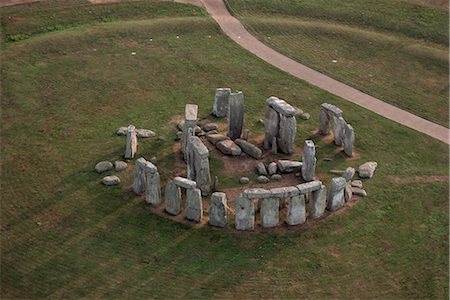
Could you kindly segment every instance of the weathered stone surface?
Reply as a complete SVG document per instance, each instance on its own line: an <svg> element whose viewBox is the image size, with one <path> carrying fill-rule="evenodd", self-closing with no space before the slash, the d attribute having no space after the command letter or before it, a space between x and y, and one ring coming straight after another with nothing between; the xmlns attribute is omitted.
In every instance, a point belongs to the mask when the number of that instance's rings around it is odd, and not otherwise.
<svg viewBox="0 0 450 300"><path fill-rule="evenodd" d="M184 132L180 131L176 133L176 135L175 140L177 141L181 140L183 133Z"/></svg>
<svg viewBox="0 0 450 300"><path fill-rule="evenodd" d="M211 179L209 163L209 151L203 143L200 138L194 136L190 136L187 151L187 158L186 160L188 168L188 179L196 181L197 187L201 190L203 195L207 195L210 193Z"/></svg>
<svg viewBox="0 0 450 300"><path fill-rule="evenodd" d="M194 127L194 131L195 135L199 135L202 131L201 127L197 125Z"/></svg>
<svg viewBox="0 0 450 300"><path fill-rule="evenodd" d="M296 196L300 194L300 192L297 188L296 186L290 186L286 187L274 188L270 190L273 198L284 198Z"/></svg>
<svg viewBox="0 0 450 300"><path fill-rule="evenodd" d="M292 154L295 141L296 132L297 128L297 125L295 117L287 117L281 114L280 119L280 127L278 136L277 141L279 150L287 155Z"/></svg>
<svg viewBox="0 0 450 300"><path fill-rule="evenodd" d="M235 93L231 93L229 99L228 123L228 135L232 141L241 137L243 127L244 119L244 96L242 92Z"/></svg>
<svg viewBox="0 0 450 300"><path fill-rule="evenodd" d="M291 117L295 116L296 112L296 109L285 101L276 97L272 96L273 97L269 97L266 101L266 104L282 115L286 116L287 117Z"/></svg>
<svg viewBox="0 0 450 300"><path fill-rule="evenodd" d="M198 109L198 105L194 104L186 104L185 109L185 121L196 121L197 119Z"/></svg>
<svg viewBox="0 0 450 300"><path fill-rule="evenodd" d="M181 210L181 191L180 187L176 185L173 181L170 181L166 184L164 196L165 200L165 209L168 213L172 215L176 215L180 214Z"/></svg>
<svg viewBox="0 0 450 300"><path fill-rule="evenodd" d="M134 158L135 154L137 151L138 144L137 139L135 127L133 125L129 125L127 129L127 130L126 151L124 156L126 159L130 159Z"/></svg>
<svg viewBox="0 0 450 300"><path fill-rule="evenodd" d="M302 162L297 161L285 160L280 160L277 162L278 170L282 173L291 173L301 168L302 166Z"/></svg>
<svg viewBox="0 0 450 300"><path fill-rule="evenodd" d="M186 192L186 200L185 204L186 216L187 219L192 221L199 222L201 221L203 214L203 208L202 201L201 190L197 188L191 188L193 189L188 189Z"/></svg>
<svg viewBox="0 0 450 300"><path fill-rule="evenodd" d="M300 119L305 120L305 121L310 119L310 114L305 112L299 115Z"/></svg>
<svg viewBox="0 0 450 300"><path fill-rule="evenodd" d="M127 168L127 163L123 161L115 161L114 163L114 167L115 171L121 171Z"/></svg>
<svg viewBox="0 0 450 300"><path fill-rule="evenodd" d="M157 168L154 164L150 162L146 162L145 166L143 168L146 178L145 201L149 204L156 206L161 203L161 195L160 176L158 172L157 173Z"/></svg>
<svg viewBox="0 0 450 300"><path fill-rule="evenodd" d="M355 180L351 182L351 186L354 187L362 189L363 188L363 184L361 180Z"/></svg>
<svg viewBox="0 0 450 300"><path fill-rule="evenodd" d="M279 128L280 117L279 113L269 106L267 106L266 111L266 119L264 123L265 127L265 134L264 147L266 150L270 149L272 145L272 141L278 136Z"/></svg>
<svg viewBox="0 0 450 300"><path fill-rule="evenodd" d="M127 127L121 127L116 130L116 134L120 136L126 136L127 132Z"/></svg>
<svg viewBox="0 0 450 300"><path fill-rule="evenodd" d="M296 186L299 191L303 194L315 191L321 188L323 182L316 180L300 184Z"/></svg>
<svg viewBox="0 0 450 300"><path fill-rule="evenodd" d="M351 201L353 195L352 190L351 184L348 182L345 187L344 192L344 196L345 202L347 202Z"/></svg>
<svg viewBox="0 0 450 300"><path fill-rule="evenodd" d="M343 138L344 150L345 154L350 157L353 156L353 149L355 138L354 130L352 126L350 124L346 124L344 128L344 134Z"/></svg>
<svg viewBox="0 0 450 300"><path fill-rule="evenodd" d="M344 133L344 129L347 124L343 117L335 117L334 115L333 120L334 124L333 128L334 140L335 145L339 146L343 145Z"/></svg>
<svg viewBox="0 0 450 300"><path fill-rule="evenodd" d="M136 129L136 134L138 138L146 138L155 137L156 135L153 131L146 129Z"/></svg>
<svg viewBox="0 0 450 300"><path fill-rule="evenodd" d="M301 108L294 106L293 106L295 110L295 115L298 116L304 113L304 112Z"/></svg>
<svg viewBox="0 0 450 300"><path fill-rule="evenodd" d="M264 198L271 197L271 195L272 195L270 190L268 190L260 188L252 188L250 189L246 189L243 193L242 195L250 199L260 198Z"/></svg>
<svg viewBox="0 0 450 300"><path fill-rule="evenodd" d="M205 133L203 130L201 131L197 134L195 134L199 137L205 136L206 135L206 131Z"/></svg>
<svg viewBox="0 0 450 300"><path fill-rule="evenodd" d="M215 145L219 142L226 140L230 140L230 138L221 134L207 134L206 137L208 141Z"/></svg>
<svg viewBox="0 0 450 300"><path fill-rule="evenodd" d="M249 129L244 129L242 135L242 139L246 141L248 140L250 132Z"/></svg>
<svg viewBox="0 0 450 300"><path fill-rule="evenodd" d="M255 209L253 201L241 195L240 195L236 201L235 214L235 226L237 230L253 230L255 221Z"/></svg>
<svg viewBox="0 0 450 300"><path fill-rule="evenodd" d="M226 226L227 218L226 212L227 202L226 194L221 192L216 192L211 195L211 203L209 213L209 224L213 226L221 227L225 227Z"/></svg>
<svg viewBox="0 0 450 300"><path fill-rule="evenodd" d="M367 162L361 165L358 169L359 177L364 178L372 178L376 169L378 164L376 163L378 162Z"/></svg>
<svg viewBox="0 0 450 300"><path fill-rule="evenodd" d="M324 214L327 204L327 191L325 186L323 185L322 184L320 189L312 192L312 195L310 209L310 216L314 219L316 219L320 217Z"/></svg>
<svg viewBox="0 0 450 300"><path fill-rule="evenodd" d="M145 178L144 167L147 162L143 157L141 157L135 161L135 170L134 179L132 187L134 193L138 195L143 193L145 190L145 183L146 179Z"/></svg>
<svg viewBox="0 0 450 300"><path fill-rule="evenodd" d="M363 189L362 188L352 187L352 193L358 196L366 197L367 196L367 192Z"/></svg>
<svg viewBox="0 0 450 300"><path fill-rule="evenodd" d="M320 111L319 120L320 121L319 134L323 135L327 135L329 132L330 114L329 116L328 110L321 107Z"/></svg>
<svg viewBox="0 0 450 300"><path fill-rule="evenodd" d="M95 171L98 173L102 173L113 169L113 164L111 162L107 161L102 161L98 163L97 163L95 167Z"/></svg>
<svg viewBox="0 0 450 300"><path fill-rule="evenodd" d="M213 115L214 115L218 117L223 117L227 116L228 113L229 99L231 93L231 89L229 88L217 88L215 94L213 108Z"/></svg>
<svg viewBox="0 0 450 300"><path fill-rule="evenodd" d="M277 164L275 162L271 162L268 166L267 171L268 169L268 174L271 175L276 174L277 170Z"/></svg>
<svg viewBox="0 0 450 300"><path fill-rule="evenodd" d="M236 139L234 142L241 148L243 152L256 159L260 159L262 156L262 151L256 146L251 143L241 139Z"/></svg>
<svg viewBox="0 0 450 300"><path fill-rule="evenodd" d="M303 164L301 168L301 172L302 176L305 181L310 181L314 180L315 174L316 161L315 152L315 146L313 141L311 140L305 140L304 145L303 156L302 160Z"/></svg>
<svg viewBox="0 0 450 300"><path fill-rule="evenodd" d="M324 104L321 104L321 108L325 109L326 110L334 115L336 115L338 117L342 116L343 112L342 110L334 105L326 103L322 103Z"/></svg>
<svg viewBox="0 0 450 300"><path fill-rule="evenodd" d="M181 121L177 123L177 128L181 131L183 130L185 122L184 118L182 121L181 119Z"/></svg>
<svg viewBox="0 0 450 300"><path fill-rule="evenodd" d="M265 184L269 182L270 181L269 178L263 175L259 175L261 176L258 176L257 181L259 183Z"/></svg>
<svg viewBox="0 0 450 300"><path fill-rule="evenodd" d="M288 202L286 219L285 220L287 224L292 225L296 225L305 223L306 219L306 214L305 195L298 195L290 198Z"/></svg>
<svg viewBox="0 0 450 300"><path fill-rule="evenodd" d="M248 177L241 177L239 180L240 184L248 184L250 181Z"/></svg>
<svg viewBox="0 0 450 300"><path fill-rule="evenodd" d="M181 150L184 155L184 159L186 160L187 156L187 150L189 139L189 137L195 135L195 131L197 124L197 120L198 106L194 104L186 104L185 109L184 123L182 129L183 135L182 133L181 144Z"/></svg>
<svg viewBox="0 0 450 300"><path fill-rule="evenodd" d="M265 166L263 162L258 162L256 167L257 171L257 172L259 175L263 175L267 176L268 174Z"/></svg>
<svg viewBox="0 0 450 300"><path fill-rule="evenodd" d="M344 206L345 202L345 197L344 192L346 184L346 182L345 178L341 177L336 177L331 180L331 185L328 197L328 210L333 211L335 211Z"/></svg>
<svg viewBox="0 0 450 300"><path fill-rule="evenodd" d="M261 223L262 227L267 228L269 228L277 226L279 222L279 199L277 198L264 198L261 202L261 206L260 213Z"/></svg>
<svg viewBox="0 0 450 300"><path fill-rule="evenodd" d="M179 177L175 177L172 182L178 186L188 189L196 188L197 187L197 183L195 181L187 179L188 178Z"/></svg>
<svg viewBox="0 0 450 300"><path fill-rule="evenodd" d="M217 143L216 142L216 147L224 154L234 156L239 156L242 152L241 148L237 145L231 140L224 140Z"/></svg>
<svg viewBox="0 0 450 300"><path fill-rule="evenodd" d="M283 179L282 175L278 174L273 174L271 177L271 179L277 181L281 181Z"/></svg>
<svg viewBox="0 0 450 300"><path fill-rule="evenodd" d="M213 188L213 192L219 192L219 180L218 176L216 176L214 177Z"/></svg>
<svg viewBox="0 0 450 300"><path fill-rule="evenodd" d="M277 138L275 137L272 139L271 152L272 155L276 155L278 152L278 145Z"/></svg>
<svg viewBox="0 0 450 300"><path fill-rule="evenodd" d="M216 134L218 134L218 131L216 130L212 130L210 131L205 133L206 137L209 135Z"/></svg>
<svg viewBox="0 0 450 300"><path fill-rule="evenodd" d="M119 184L121 182L119 177L114 175L112 176L107 176L102 179L102 183L107 186L110 186Z"/></svg>
<svg viewBox="0 0 450 300"><path fill-rule="evenodd" d="M203 130L206 132L209 132L213 130L217 130L218 129L218 125L214 123L208 123L203 126Z"/></svg>
<svg viewBox="0 0 450 300"><path fill-rule="evenodd" d="M345 171L342 173L342 177L343 177L348 181L352 180L353 177L355 173L355 169L351 167L347 167Z"/></svg>

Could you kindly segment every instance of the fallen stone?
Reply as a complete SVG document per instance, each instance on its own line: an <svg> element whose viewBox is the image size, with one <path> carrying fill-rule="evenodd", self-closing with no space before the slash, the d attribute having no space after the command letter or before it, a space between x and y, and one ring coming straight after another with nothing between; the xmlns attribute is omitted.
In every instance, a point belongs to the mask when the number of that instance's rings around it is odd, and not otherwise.
<svg viewBox="0 0 450 300"><path fill-rule="evenodd" d="M97 163L95 167L95 171L98 173L102 173L113 169L113 164L111 162L107 161L102 161L98 163Z"/></svg>
<svg viewBox="0 0 450 300"><path fill-rule="evenodd" d="M218 129L218 125L214 123L208 123L204 125L203 128L204 131L207 132L214 130L217 130Z"/></svg>
<svg viewBox="0 0 450 300"><path fill-rule="evenodd" d="M239 156L242 152L241 148L234 143L233 141L229 140L224 140L216 143L216 147L224 154L226 155Z"/></svg>
<svg viewBox="0 0 450 300"><path fill-rule="evenodd" d="M262 156L262 151L256 146L244 140L240 139L236 139L234 142L241 148L243 152L256 159L260 159Z"/></svg>
<svg viewBox="0 0 450 300"><path fill-rule="evenodd" d="M260 188L252 188L250 189L246 189L243 193L242 195L247 198L252 199L258 198L258 199L262 198L266 198L271 196L272 195L270 190L268 190Z"/></svg>
<svg viewBox="0 0 450 300"><path fill-rule="evenodd" d="M345 187L344 192L344 196L345 202L347 202L351 201L353 195L352 190L351 184L348 182Z"/></svg>
<svg viewBox="0 0 450 300"><path fill-rule="evenodd" d="M259 119L257 122L258 124L265 125L265 121L263 119Z"/></svg>
<svg viewBox="0 0 450 300"><path fill-rule="evenodd" d="M114 167L115 171L121 171L127 168L127 166L128 166L126 162L122 161L115 161L114 163Z"/></svg>
<svg viewBox="0 0 450 300"><path fill-rule="evenodd" d="M281 114L287 117L291 117L295 116L296 112L295 108L286 102L286 101L273 96L271 97L270 97L266 100L266 104L271 107L276 111Z"/></svg>
<svg viewBox="0 0 450 300"><path fill-rule="evenodd" d="M219 142L226 140L230 140L230 138L221 134L207 134L206 137L208 141L215 145Z"/></svg>
<svg viewBox="0 0 450 300"><path fill-rule="evenodd" d="M146 138L155 137L156 135L153 131L146 129L136 129L136 134L138 138Z"/></svg>
<svg viewBox="0 0 450 300"><path fill-rule="evenodd" d="M111 186L119 184L121 182L119 177L114 175L110 176L107 176L102 179L102 183L107 186Z"/></svg>
<svg viewBox="0 0 450 300"><path fill-rule="evenodd" d="M351 182L351 186L353 187L362 189L363 188L363 184L361 180L355 180Z"/></svg>
<svg viewBox="0 0 450 300"><path fill-rule="evenodd" d="M260 183L264 184L269 182L270 181L269 178L265 177L267 176L262 175L258 176L257 181L259 183Z"/></svg>
<svg viewBox="0 0 450 300"><path fill-rule="evenodd" d="M281 181L283 179L282 175L278 174L273 174L271 177L271 179L277 181Z"/></svg>
<svg viewBox="0 0 450 300"><path fill-rule="evenodd" d="M262 227L267 228L269 228L277 226L279 222L279 199L277 198L264 198L261 202L260 216L261 222Z"/></svg>
<svg viewBox="0 0 450 300"><path fill-rule="evenodd" d="M263 175L267 176L268 174L265 166L263 162L258 162L257 167L256 165L257 172L259 175Z"/></svg>
<svg viewBox="0 0 450 300"><path fill-rule="evenodd" d="M299 115L300 119L305 120L309 120L310 118L310 114L305 112L306 113L303 113Z"/></svg>
<svg viewBox="0 0 450 300"><path fill-rule="evenodd" d="M345 178L341 177L336 177L338 178L332 178L331 183L330 191L328 197L328 209L331 211L335 211L339 209L344 206L345 202L345 197L344 193L345 187L347 182L346 182Z"/></svg>
<svg viewBox="0 0 450 300"><path fill-rule="evenodd" d="M296 186L302 195L303 194L315 191L321 188L323 182L316 180L300 184Z"/></svg>
<svg viewBox="0 0 450 300"><path fill-rule="evenodd" d="M352 190L353 194L357 195L358 196L366 197L367 196L367 192L363 189L362 188L352 187Z"/></svg>
<svg viewBox="0 0 450 300"><path fill-rule="evenodd" d="M274 198L284 198L296 196L300 194L300 192L297 188L296 186L290 186L288 187L274 188L270 190L271 192L271 196Z"/></svg>
<svg viewBox="0 0 450 300"><path fill-rule="evenodd" d="M231 93L231 89L229 88L217 88L215 94L213 108L213 114L217 117L223 117L227 116L228 113L229 99Z"/></svg>
<svg viewBox="0 0 450 300"><path fill-rule="evenodd" d="M220 227L224 227L226 226L227 218L226 212L227 202L226 194L221 192L216 192L211 195L211 203L209 213L209 224L213 226Z"/></svg>
<svg viewBox="0 0 450 300"><path fill-rule="evenodd" d="M186 202L185 204L186 218L191 221L200 222L202 218L203 214L202 198L201 194L201 190L197 188L191 188L193 189L188 189L186 192Z"/></svg>
<svg viewBox="0 0 450 300"><path fill-rule="evenodd" d="M239 180L240 184L248 184L250 181L248 177L241 177Z"/></svg>
<svg viewBox="0 0 450 300"><path fill-rule="evenodd" d="M249 199L241 195L240 195L236 201L235 212L235 226L237 230L253 230L255 221L255 208L253 202Z"/></svg>
<svg viewBox="0 0 450 300"><path fill-rule="evenodd" d="M351 181L355 173L355 169L351 167L348 167L342 174L342 178L343 176L346 180L347 181Z"/></svg>
<svg viewBox="0 0 450 300"><path fill-rule="evenodd" d="M278 170L282 173L291 173L301 168L302 166L302 162L297 161L285 160L280 160L277 162Z"/></svg>
<svg viewBox="0 0 450 300"><path fill-rule="evenodd" d="M359 177L364 178L372 178L376 169L378 164L377 163L372 161L373 162L367 162L360 166L359 167L358 169Z"/></svg>
<svg viewBox="0 0 450 300"><path fill-rule="evenodd" d="M322 184L320 189L312 192L311 204L310 209L310 216L314 219L316 219L320 217L324 214L327 204L327 191L325 186L323 185Z"/></svg>
<svg viewBox="0 0 450 300"><path fill-rule="evenodd" d="M180 214L181 210L181 191L180 187L176 185L173 181L170 181L166 184L164 196L165 200L165 209L168 213L172 215L176 215Z"/></svg>
<svg viewBox="0 0 450 300"><path fill-rule="evenodd" d="M297 225L305 223L306 219L306 214L305 195L297 195L290 198L288 204L286 219L285 220L288 225Z"/></svg>
<svg viewBox="0 0 450 300"><path fill-rule="evenodd" d="M206 136L214 134L218 134L218 131L216 130L212 130L210 131L205 133Z"/></svg>
<svg viewBox="0 0 450 300"><path fill-rule="evenodd" d="M116 130L116 134L120 136L126 136L127 132L127 127L121 127Z"/></svg>
<svg viewBox="0 0 450 300"><path fill-rule="evenodd" d="M331 169L333 170L329 170L329 173L340 176L342 176L345 171L346 170L339 170Z"/></svg>
<svg viewBox="0 0 450 300"><path fill-rule="evenodd" d="M271 175L272 175L276 174L277 170L277 164L275 162L271 162L268 166L267 171L268 169L268 174Z"/></svg>
<svg viewBox="0 0 450 300"><path fill-rule="evenodd" d="M172 182L178 186L188 189L196 188L197 187L197 183L195 181L187 179L188 178L179 177L175 177Z"/></svg>

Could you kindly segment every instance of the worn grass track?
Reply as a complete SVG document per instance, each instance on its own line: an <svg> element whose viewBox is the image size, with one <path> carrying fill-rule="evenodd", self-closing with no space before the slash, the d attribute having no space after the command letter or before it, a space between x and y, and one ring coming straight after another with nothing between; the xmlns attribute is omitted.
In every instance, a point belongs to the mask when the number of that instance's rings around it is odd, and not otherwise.
<svg viewBox="0 0 450 300"><path fill-rule="evenodd" d="M1 188L1 293L4 298L95 298L255 298L259 297L368 298L441 298L448 295L448 183L442 180L404 184L389 177L448 176L448 148L444 144L396 124L301 82L260 61L223 36L216 24L195 8L191 8L199 14L137 21L119 21L37 35L16 43L9 43L2 49ZM92 170L97 161L118 159L123 154L124 138L113 135L115 128L132 123L140 127L155 130L161 138L142 141L139 154L148 157L156 156L164 172L163 181L170 176L174 130L170 121L174 114L182 113L185 103L198 103L201 117L211 112L214 88L227 85L245 92L246 125L255 137L263 131L256 121L264 116L265 97L274 94L311 113L310 121L299 123L297 142L311 137L319 147L317 151L319 177L328 185L331 177L327 170L355 166L369 159L378 161L379 167L374 178L364 183L370 196L348 211L325 220L308 230L291 231L285 234L237 234L229 230L195 229L148 213L141 198L134 197L128 190L133 170L128 169L119 175L124 181L119 187L107 188L98 183L101 177ZM310 133L318 127L319 104L325 101L336 104L345 111L345 118L355 127L357 138L356 149L362 158L349 162L333 147ZM165 9L179 11L179 4L172 4ZM220 167L214 168L214 174L221 176ZM331 162L323 161L323 157L334 158Z"/></svg>

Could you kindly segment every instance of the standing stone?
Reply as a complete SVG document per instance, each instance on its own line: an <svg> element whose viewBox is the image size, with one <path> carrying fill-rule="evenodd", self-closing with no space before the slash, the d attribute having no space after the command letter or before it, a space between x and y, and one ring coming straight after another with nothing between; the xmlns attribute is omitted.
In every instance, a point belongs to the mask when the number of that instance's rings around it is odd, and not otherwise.
<svg viewBox="0 0 450 300"><path fill-rule="evenodd" d="M187 189L186 192L186 205L185 203L186 217L187 219L192 221L199 222L201 221L203 214L202 198L201 194L201 190L198 188L193 188L191 189Z"/></svg>
<svg viewBox="0 0 450 300"><path fill-rule="evenodd" d="M268 174L271 175L276 174L277 170L277 164L275 162L271 162L268 166Z"/></svg>
<svg viewBox="0 0 450 300"><path fill-rule="evenodd" d="M255 221L255 209L253 201L245 197L241 194L236 201L235 212L235 226L237 230L253 230Z"/></svg>
<svg viewBox="0 0 450 300"><path fill-rule="evenodd" d="M315 146L313 141L311 140L305 140L304 145L304 151L302 160L303 164L301 168L301 172L302 176L305 181L310 181L314 180L315 174L316 159L315 154Z"/></svg>
<svg viewBox="0 0 450 300"><path fill-rule="evenodd" d="M319 134L323 135L327 135L329 132L329 127L330 117L328 112L327 109L326 109L321 106L320 111L319 119L320 123Z"/></svg>
<svg viewBox="0 0 450 300"><path fill-rule="evenodd" d="M132 188L135 194L139 195L143 193L145 190L145 177L144 168L147 162L143 157L141 157L135 161L135 173Z"/></svg>
<svg viewBox="0 0 450 300"><path fill-rule="evenodd" d="M127 129L126 147L125 156L124 154L125 159L130 159L134 158L135 154L137 151L137 147L138 145L136 133L135 126L131 125L129 125Z"/></svg>
<svg viewBox="0 0 450 300"><path fill-rule="evenodd" d="M310 216L314 219L316 219L320 217L324 214L326 208L327 202L327 191L325 186L323 185L322 184L320 189L312 192L312 196L310 210Z"/></svg>
<svg viewBox="0 0 450 300"><path fill-rule="evenodd" d="M273 137L272 142L271 149L271 153L272 155L276 155L278 152L277 138L275 137Z"/></svg>
<svg viewBox="0 0 450 300"><path fill-rule="evenodd" d="M269 106L267 106L266 114L265 127L265 134L264 147L266 150L270 149L271 145L273 148L273 140L278 136L279 128L280 116L278 112L273 109Z"/></svg>
<svg viewBox="0 0 450 300"><path fill-rule="evenodd" d="M278 148L285 154L292 154L295 141L297 126L295 117L289 117L282 115L280 117L280 124L279 135L277 140L278 144Z"/></svg>
<svg viewBox="0 0 450 300"><path fill-rule="evenodd" d="M330 190L328 197L328 209L331 211L335 211L339 209L344 206L345 202L345 198L344 191L347 183L345 179L345 178L342 177L332 178Z"/></svg>
<svg viewBox="0 0 450 300"><path fill-rule="evenodd" d="M218 176L215 176L214 179L213 188L213 192L219 192L219 181Z"/></svg>
<svg viewBox="0 0 450 300"><path fill-rule="evenodd" d="M217 88L215 94L213 108L213 114L217 117L226 117L228 113L229 99L231 93L231 89L229 88Z"/></svg>
<svg viewBox="0 0 450 300"><path fill-rule="evenodd" d="M244 120L244 96L242 92L235 93L231 93L229 100L228 123L228 135L232 141L240 137L242 133L243 124Z"/></svg>
<svg viewBox="0 0 450 300"><path fill-rule="evenodd" d="M226 225L227 220L226 209L227 203L226 194L221 192L216 192L211 195L211 204L209 212L209 224L213 226L221 227L225 227Z"/></svg>
<svg viewBox="0 0 450 300"><path fill-rule="evenodd" d="M346 123L343 117L338 117L334 116L333 119L334 124L333 128L334 140L335 145L339 146L343 145L344 131L344 129L346 125Z"/></svg>
<svg viewBox="0 0 450 300"><path fill-rule="evenodd" d="M260 212L261 222L262 227L267 228L274 227L278 225L279 221L279 199L277 198L264 198L266 199L262 199Z"/></svg>
<svg viewBox="0 0 450 300"><path fill-rule="evenodd" d="M197 187L201 190L203 195L207 195L210 193L211 179L209 161L209 151L203 143L199 137L191 136L189 138L189 142L187 152L188 178L197 182Z"/></svg>
<svg viewBox="0 0 450 300"><path fill-rule="evenodd" d="M198 106L193 104L186 104L185 109L185 118L182 131L183 132L181 140L181 150L184 155L184 158L186 161L187 157L187 148L190 136L194 135L195 129L197 125L197 118Z"/></svg>
<svg viewBox="0 0 450 300"><path fill-rule="evenodd" d="M165 209L168 213L172 215L176 215L180 214L181 210L181 188L174 183L173 181L170 181L166 184L164 196L165 200Z"/></svg>
<svg viewBox="0 0 450 300"><path fill-rule="evenodd" d="M344 151L347 156L352 157L353 155L353 149L355 138L354 130L352 126L350 124L346 124L344 128L344 136L343 140L344 146Z"/></svg>
<svg viewBox="0 0 450 300"><path fill-rule="evenodd" d="M355 169L351 167L347 167L345 171L342 173L342 177L344 177L345 178L347 182L351 181L355 173Z"/></svg>
<svg viewBox="0 0 450 300"><path fill-rule="evenodd" d="M249 129L244 129L242 135L242 139L246 141L247 141L249 137L250 131Z"/></svg>
<svg viewBox="0 0 450 300"><path fill-rule="evenodd" d="M291 197L289 201L287 212L286 220L285 220L287 224L292 225L296 225L305 223L306 219L306 218L305 195L301 194L303 195L299 195Z"/></svg>
<svg viewBox="0 0 450 300"><path fill-rule="evenodd" d="M145 199L146 203L150 204L154 206L158 206L161 202L161 197L160 176L158 172L157 173L157 168L153 163L149 162L147 162L144 168L143 168L146 174L146 188Z"/></svg>

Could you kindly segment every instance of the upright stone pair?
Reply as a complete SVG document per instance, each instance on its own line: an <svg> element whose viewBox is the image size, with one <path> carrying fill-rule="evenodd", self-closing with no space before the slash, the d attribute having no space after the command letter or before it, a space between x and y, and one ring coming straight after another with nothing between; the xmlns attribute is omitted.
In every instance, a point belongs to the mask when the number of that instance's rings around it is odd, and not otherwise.
<svg viewBox="0 0 450 300"><path fill-rule="evenodd" d="M160 176L155 165L141 157L135 161L135 174L132 188L134 192L139 195L145 193L145 199L147 203L156 206L161 203L160 182Z"/></svg>
<svg viewBox="0 0 450 300"><path fill-rule="evenodd" d="M126 150L124 155L125 159L133 159L137 151L138 144L136 131L135 126L131 125L129 125L127 129L126 136Z"/></svg>
<svg viewBox="0 0 450 300"><path fill-rule="evenodd" d="M194 180L196 182L202 193L202 195L208 195L210 192L211 180L209 162L209 151L203 143L199 137L193 136L189 136L188 140L187 149L187 157L186 161L187 165L187 175L188 179Z"/></svg>
<svg viewBox="0 0 450 300"><path fill-rule="evenodd" d="M285 101L273 96L266 100L267 107L266 114L264 148L267 150L271 148L275 142L276 139L277 146L280 151L286 154L291 154L293 151L297 126L295 116L295 108L290 105ZM275 153L275 148L271 150Z"/></svg>
<svg viewBox="0 0 450 300"><path fill-rule="evenodd" d="M181 145L181 150L184 156L185 162L187 159L187 149L188 141L190 136L194 135L195 129L196 124L197 126L197 120L198 106L194 104L186 104L185 109L185 119L182 130Z"/></svg>
<svg viewBox="0 0 450 300"><path fill-rule="evenodd" d="M186 178L179 177L175 177L173 180L169 181L166 185L164 197L165 199L165 210L170 214L175 216L181 214L181 188L186 188L186 199L185 204L186 218L191 221L200 222L202 218L203 214L203 207L202 203L201 190L195 186L197 186L195 181L190 180Z"/></svg>

